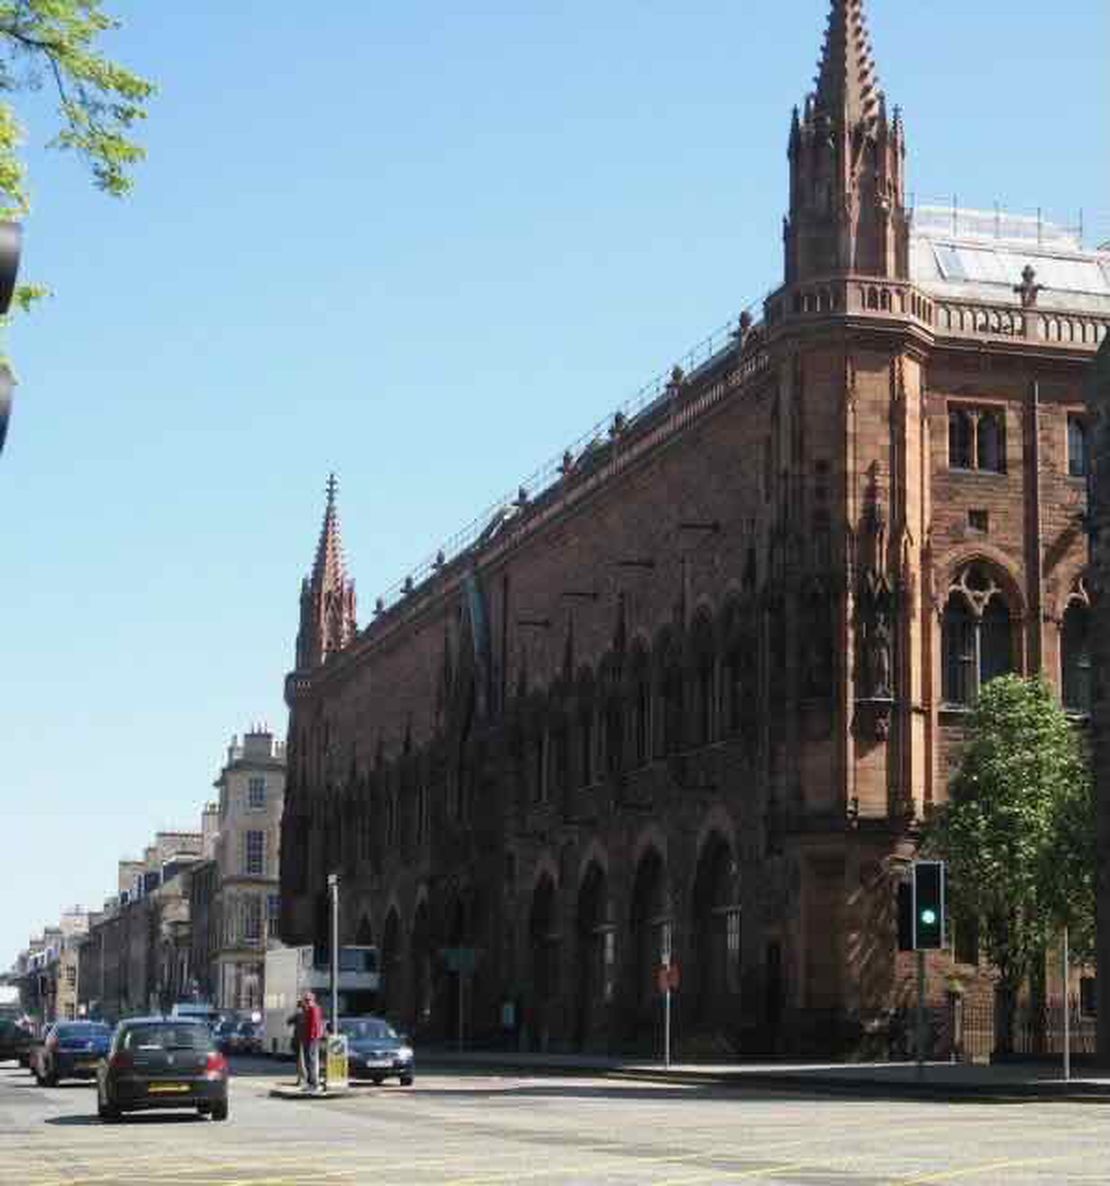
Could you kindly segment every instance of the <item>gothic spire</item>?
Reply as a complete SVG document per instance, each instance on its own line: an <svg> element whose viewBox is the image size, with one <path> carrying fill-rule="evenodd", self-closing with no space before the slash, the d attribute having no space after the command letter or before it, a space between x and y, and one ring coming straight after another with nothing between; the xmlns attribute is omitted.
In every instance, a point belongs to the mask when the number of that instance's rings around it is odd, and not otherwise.
<svg viewBox="0 0 1110 1186"><path fill-rule="evenodd" d="M354 583L347 576L341 538L336 500L337 482L333 472L326 485L327 502L311 576L303 582L301 597L301 623L297 641L297 669L304 670L318 665L332 653L341 650L352 642L357 632Z"/></svg>
<svg viewBox="0 0 1110 1186"><path fill-rule="evenodd" d="M336 500L338 484L334 472L329 474L326 486L327 501L311 578L312 586L316 588L339 588L346 580L346 575Z"/></svg>
<svg viewBox="0 0 1110 1186"><path fill-rule="evenodd" d="M785 225L785 281L789 283L847 273L896 278L908 276L908 222L904 198L904 136L899 112L891 121L879 83L863 13L863 0L831 0L827 27L814 92L807 96L802 112L792 114L788 152L791 174L789 213Z"/></svg>
<svg viewBox="0 0 1110 1186"><path fill-rule="evenodd" d="M835 121L842 117L847 127L852 128L862 121L871 126L879 115L880 90L863 11L863 0L832 0L814 99L815 108Z"/></svg>

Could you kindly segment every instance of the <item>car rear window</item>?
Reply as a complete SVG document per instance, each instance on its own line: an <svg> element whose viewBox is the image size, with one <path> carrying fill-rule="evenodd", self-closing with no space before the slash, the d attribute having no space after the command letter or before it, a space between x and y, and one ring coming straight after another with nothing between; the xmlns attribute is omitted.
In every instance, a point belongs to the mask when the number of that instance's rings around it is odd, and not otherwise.
<svg viewBox="0 0 1110 1186"><path fill-rule="evenodd" d="M89 1039L106 1037L111 1033L110 1029L107 1025L95 1024L85 1024L81 1025L60 1025L55 1028L55 1034L60 1039L82 1038Z"/></svg>
<svg viewBox="0 0 1110 1186"><path fill-rule="evenodd" d="M380 1040L396 1038L396 1034L388 1023L383 1020L371 1019L341 1019L340 1026L341 1032L351 1037L361 1039Z"/></svg>
<svg viewBox="0 0 1110 1186"><path fill-rule="evenodd" d="M160 1049L185 1049L206 1050L212 1047L212 1040L207 1028L202 1025L189 1023L163 1023L128 1027L121 1036L120 1049L127 1050Z"/></svg>

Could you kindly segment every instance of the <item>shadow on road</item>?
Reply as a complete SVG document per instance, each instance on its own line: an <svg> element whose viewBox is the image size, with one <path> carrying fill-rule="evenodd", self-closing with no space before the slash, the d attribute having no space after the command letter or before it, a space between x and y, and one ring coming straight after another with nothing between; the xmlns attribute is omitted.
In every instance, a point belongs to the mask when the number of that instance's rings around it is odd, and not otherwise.
<svg viewBox="0 0 1110 1186"><path fill-rule="evenodd" d="M295 1076L295 1066L292 1058L270 1058L266 1056L231 1056L229 1060L231 1075L236 1078L277 1078L293 1080Z"/></svg>
<svg viewBox="0 0 1110 1186"><path fill-rule="evenodd" d="M101 1119L95 1114L73 1114L44 1118L44 1124L59 1126L93 1126L116 1127L120 1124L162 1124L207 1123L207 1118L194 1113L161 1113L150 1112L125 1114L118 1123L109 1124Z"/></svg>

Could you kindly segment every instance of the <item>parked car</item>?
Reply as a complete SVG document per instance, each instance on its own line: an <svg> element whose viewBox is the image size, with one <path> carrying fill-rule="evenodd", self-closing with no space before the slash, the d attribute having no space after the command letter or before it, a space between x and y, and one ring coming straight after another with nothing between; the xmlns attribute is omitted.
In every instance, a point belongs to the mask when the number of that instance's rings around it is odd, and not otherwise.
<svg viewBox="0 0 1110 1186"><path fill-rule="evenodd" d="M40 1086L55 1086L60 1079L77 1078L95 1078L99 1062L107 1053L111 1039L111 1028L103 1022L87 1021L57 1022L49 1028L42 1042L33 1046L31 1056L31 1070Z"/></svg>
<svg viewBox="0 0 1110 1186"><path fill-rule="evenodd" d="M0 1017L0 1061L17 1060L21 1066L25 1067L29 1065L31 1051L34 1041L34 1027L26 1018L13 1016Z"/></svg>
<svg viewBox="0 0 1110 1186"><path fill-rule="evenodd" d="M101 1062L97 1075L98 1113L102 1120L115 1121L129 1111L169 1108L191 1108L220 1122L229 1116L228 1065L206 1023L175 1017L142 1017L121 1021L114 1034L108 1057Z"/></svg>
<svg viewBox="0 0 1110 1186"><path fill-rule="evenodd" d="M217 1047L222 1053L227 1054L232 1053L232 1038L235 1033L239 1023L236 1017L222 1017L212 1028L212 1035Z"/></svg>
<svg viewBox="0 0 1110 1186"><path fill-rule="evenodd" d="M348 1037L348 1072L351 1079L364 1078L380 1085L388 1077L397 1077L402 1086L412 1085L414 1072L414 1052L407 1040L396 1032L388 1022L378 1016L340 1018L339 1031Z"/></svg>
<svg viewBox="0 0 1110 1186"><path fill-rule="evenodd" d="M263 1046L261 1025L250 1019L242 1019L235 1024L229 1036L229 1045L232 1053L241 1054L260 1054Z"/></svg>
<svg viewBox="0 0 1110 1186"><path fill-rule="evenodd" d="M172 1005L171 1016L176 1019L199 1021L203 1022L212 1028L219 1022L221 1015L214 1005L198 1002L178 1002Z"/></svg>

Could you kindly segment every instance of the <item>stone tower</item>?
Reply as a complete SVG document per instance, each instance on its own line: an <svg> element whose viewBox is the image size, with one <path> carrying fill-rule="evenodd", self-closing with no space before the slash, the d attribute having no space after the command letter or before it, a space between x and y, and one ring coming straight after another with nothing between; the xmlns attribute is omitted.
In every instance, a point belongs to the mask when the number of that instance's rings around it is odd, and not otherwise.
<svg viewBox="0 0 1110 1186"><path fill-rule="evenodd" d="M784 226L786 284L841 272L904 279L908 276L908 224L904 199L904 135L898 110L888 117L865 26L861 0L833 0L815 91L806 98L803 111L794 110L788 154L790 163L790 211Z"/></svg>
<svg viewBox="0 0 1110 1186"><path fill-rule="evenodd" d="M300 623L296 645L296 670L307 671L322 664L332 653L342 650L353 641L357 632L355 591L353 582L347 577L340 533L336 496L337 486L335 475L330 474L327 486L327 503L311 576L302 581Z"/></svg>

